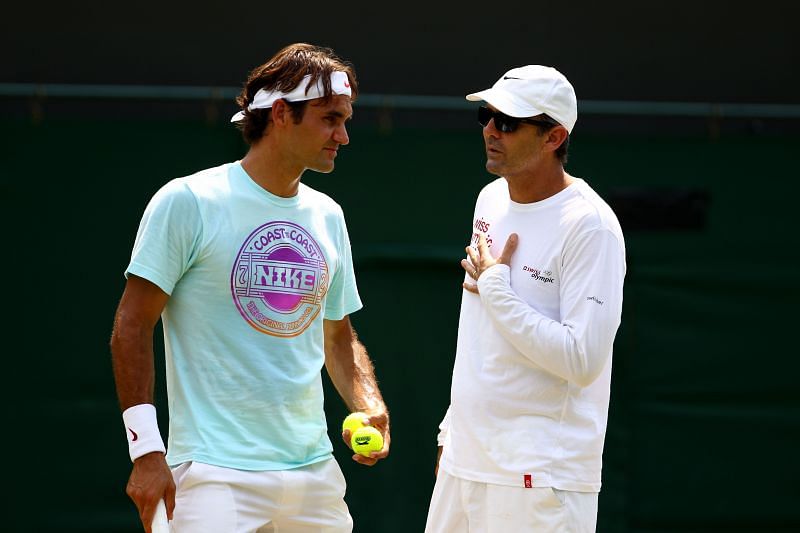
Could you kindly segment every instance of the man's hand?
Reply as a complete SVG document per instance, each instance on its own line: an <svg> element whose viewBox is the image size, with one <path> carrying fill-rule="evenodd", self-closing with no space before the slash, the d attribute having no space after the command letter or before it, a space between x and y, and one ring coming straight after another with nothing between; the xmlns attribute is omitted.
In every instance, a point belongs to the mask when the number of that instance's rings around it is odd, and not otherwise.
<svg viewBox="0 0 800 533"><path fill-rule="evenodd" d="M518 237L516 233L511 234L508 238L501 254L497 259L493 258L486 241L486 237L484 233L480 233L478 242L477 251L470 246L466 247L466 251L470 259L462 259L461 265L470 277L477 281L483 272L496 264L502 264L509 265L511 258L515 251L518 243ZM476 294L479 294L477 283L472 283L464 282L462 285L464 289Z"/></svg>
<svg viewBox="0 0 800 533"><path fill-rule="evenodd" d="M391 440L390 434L388 413L384 412L366 413L366 425L373 426L381 432L384 444L382 450L375 452L371 452L369 457L357 453L352 456L353 461L368 466L374 466L378 461L387 457L389 453ZM350 441L352 435L349 429L342 432L342 437L346 445L352 449Z"/></svg>
<svg viewBox="0 0 800 533"><path fill-rule="evenodd" d="M165 460L164 454L160 452L153 452L136 459L128 482L126 491L128 495L134 502L138 510L140 518L146 532L149 533L158 502L161 499L165 500L168 517L172 517L175 505L175 497L176 487L170 470Z"/></svg>

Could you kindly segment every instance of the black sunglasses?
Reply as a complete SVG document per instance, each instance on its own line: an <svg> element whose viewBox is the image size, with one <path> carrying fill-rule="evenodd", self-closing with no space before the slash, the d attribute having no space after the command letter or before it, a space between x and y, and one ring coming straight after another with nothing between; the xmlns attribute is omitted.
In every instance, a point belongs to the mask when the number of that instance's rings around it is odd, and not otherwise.
<svg viewBox="0 0 800 533"><path fill-rule="evenodd" d="M513 132L519 127L520 123L525 123L543 126L544 127L552 127L558 125L557 122L544 119L536 119L512 117L498 111L493 111L485 106L478 107L478 121L481 126L486 127L493 118L496 129L504 133L509 133Z"/></svg>

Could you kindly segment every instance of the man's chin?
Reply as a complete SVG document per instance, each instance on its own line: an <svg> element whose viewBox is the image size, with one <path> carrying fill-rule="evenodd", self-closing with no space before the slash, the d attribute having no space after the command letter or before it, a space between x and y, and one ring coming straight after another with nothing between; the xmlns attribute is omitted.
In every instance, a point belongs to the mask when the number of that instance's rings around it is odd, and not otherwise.
<svg viewBox="0 0 800 533"><path fill-rule="evenodd" d="M334 165L332 162L328 165L318 165L314 167L307 167L307 170L310 170L319 173L328 174L326 173L331 173L334 169Z"/></svg>
<svg viewBox="0 0 800 533"><path fill-rule="evenodd" d="M485 166L486 170L490 173L496 175L501 175L501 166L498 162L488 159Z"/></svg>

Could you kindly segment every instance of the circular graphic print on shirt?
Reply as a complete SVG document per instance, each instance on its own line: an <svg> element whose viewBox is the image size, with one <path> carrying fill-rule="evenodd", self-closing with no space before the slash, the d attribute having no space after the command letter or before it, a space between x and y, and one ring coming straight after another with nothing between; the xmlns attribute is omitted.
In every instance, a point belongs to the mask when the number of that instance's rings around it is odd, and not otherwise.
<svg viewBox="0 0 800 533"><path fill-rule="evenodd" d="M319 313L323 299L328 289L328 266L318 244L304 228L288 221L274 221L262 225L250 234L239 251L231 275L231 289L234 301L239 311L252 327L266 334L284 337L292 337L300 334L310 325Z"/></svg>

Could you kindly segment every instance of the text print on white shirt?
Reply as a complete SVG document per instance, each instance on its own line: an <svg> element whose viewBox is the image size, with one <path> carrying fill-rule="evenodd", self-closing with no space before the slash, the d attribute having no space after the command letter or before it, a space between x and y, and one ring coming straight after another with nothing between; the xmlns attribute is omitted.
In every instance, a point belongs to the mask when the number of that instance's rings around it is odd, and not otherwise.
<svg viewBox="0 0 800 533"><path fill-rule="evenodd" d="M483 216L474 221L473 226L474 231L472 236L471 243L473 247L477 248L477 244L481 233L485 234L487 241L487 245L490 249L492 244L492 239L488 232L491 224L483 219Z"/></svg>
<svg viewBox="0 0 800 533"><path fill-rule="evenodd" d="M539 269L526 265L523 266L523 272L530 272L530 277L535 279L543 283L554 283L555 279L552 271L547 270L543 272Z"/></svg>

